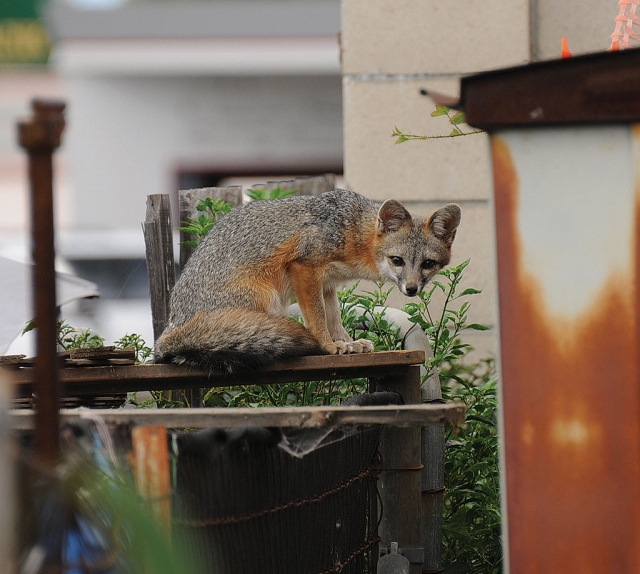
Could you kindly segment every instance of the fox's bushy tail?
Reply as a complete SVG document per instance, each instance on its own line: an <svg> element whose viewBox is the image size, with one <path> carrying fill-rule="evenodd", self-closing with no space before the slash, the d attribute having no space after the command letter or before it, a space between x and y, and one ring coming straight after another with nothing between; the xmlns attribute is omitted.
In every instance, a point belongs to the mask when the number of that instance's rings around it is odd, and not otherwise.
<svg viewBox="0 0 640 574"><path fill-rule="evenodd" d="M156 342L155 351L155 362L183 364L206 370L222 370L228 373L265 367L281 359L306 355L327 354L318 342L305 327L288 318L248 309L223 309L209 312L200 312L178 327L162 334Z"/></svg>

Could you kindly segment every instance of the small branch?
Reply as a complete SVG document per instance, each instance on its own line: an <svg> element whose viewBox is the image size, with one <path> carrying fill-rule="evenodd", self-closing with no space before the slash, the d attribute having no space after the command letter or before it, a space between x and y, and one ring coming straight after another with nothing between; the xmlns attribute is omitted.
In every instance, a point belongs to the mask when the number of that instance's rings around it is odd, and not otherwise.
<svg viewBox="0 0 640 574"><path fill-rule="evenodd" d="M447 135L420 135L403 132L396 128L391 134L392 137L397 137L396 144L404 143L405 141L416 140L445 139L462 136L484 133L484 130L475 130L467 132L464 132L458 129L457 133L453 132Z"/></svg>

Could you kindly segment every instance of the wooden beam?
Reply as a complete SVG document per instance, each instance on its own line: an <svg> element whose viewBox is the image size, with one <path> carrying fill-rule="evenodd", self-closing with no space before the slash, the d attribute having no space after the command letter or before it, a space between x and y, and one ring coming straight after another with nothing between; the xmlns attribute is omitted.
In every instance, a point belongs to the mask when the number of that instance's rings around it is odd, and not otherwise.
<svg viewBox="0 0 640 574"><path fill-rule="evenodd" d="M372 406L297 407L227 408L137 409L64 409L60 411L61 422L66 423L88 420L98 417L106 421L117 423L131 423L142 426L162 426L170 428L195 428L218 427L227 428L240 426L291 427L324 427L354 424L383 424L400 427L405 427L429 424L442 421L458 424L464 422L465 406L460 403L436 404ZM10 412L11 427L15 430L25 430L33 428L34 420L33 411L25 409L17 409Z"/></svg>
<svg viewBox="0 0 640 574"><path fill-rule="evenodd" d="M422 364L426 358L423 350L407 351L387 351L364 354L345 355L307 356L283 361L259 371L237 373L230 375L217 371L210 372L190 369L186 367L170 364L158 364L123 366L104 366L61 369L60 376L65 396L118 393L145 390L161 390L254 384L267 384L287 382L364 377L378 378L390 375L403 375L411 365ZM16 392L17 397L28 397L33 392L34 372L32 368L21 368L15 370Z"/></svg>

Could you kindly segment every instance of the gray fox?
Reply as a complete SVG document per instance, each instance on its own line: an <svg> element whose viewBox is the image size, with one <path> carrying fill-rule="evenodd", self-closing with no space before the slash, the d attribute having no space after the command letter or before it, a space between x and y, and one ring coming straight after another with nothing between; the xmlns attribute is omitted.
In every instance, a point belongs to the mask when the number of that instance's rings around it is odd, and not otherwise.
<svg viewBox="0 0 640 574"><path fill-rule="evenodd" d="M363 353L373 351L372 342L362 339L354 342L343 327L336 289L342 282L358 279L394 282L404 295L416 296L436 273L449 263L452 246L461 217L460 207L454 204L445 205L426 220L411 216L400 202L390 199L380 204L351 191L336 189L317 196L292 196L281 199L251 202L235 208L212 228L188 261L171 294L169 322L155 345L155 361L185 364L210 370L222 369L228 372L262 367L287 357L315 354ZM285 316L288 304L294 295L297 299L307 328Z"/></svg>

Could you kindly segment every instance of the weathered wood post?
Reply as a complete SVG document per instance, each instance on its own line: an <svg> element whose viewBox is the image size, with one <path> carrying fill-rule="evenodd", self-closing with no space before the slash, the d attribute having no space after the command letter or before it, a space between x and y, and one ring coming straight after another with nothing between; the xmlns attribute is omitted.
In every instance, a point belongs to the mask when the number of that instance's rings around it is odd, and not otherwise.
<svg viewBox="0 0 640 574"><path fill-rule="evenodd" d="M31 195L31 217L32 251L34 266L33 286L35 319L37 326L36 340L37 354L35 365L35 380L37 421L35 435L38 457L46 464L54 466L59 456L59 405L60 387L58 375L57 338L57 322L54 232L53 183L53 171L52 154L61 145L61 137L65 124L63 114L65 104L58 101L34 100L32 106L34 116L29 120L17 123L19 144L28 152Z"/></svg>
<svg viewBox="0 0 640 574"><path fill-rule="evenodd" d="M161 335L168 321L169 315L169 297L175 283L175 268L171 214L169 194L157 194L147 196L147 206L146 217L143 227L146 249L146 257L148 273L152 315L154 342Z"/></svg>
<svg viewBox="0 0 640 574"><path fill-rule="evenodd" d="M381 538L380 545L382 550L390 548L392 542L398 542L400 551L411 563L411 574L421 574L424 558L422 523L421 478L422 469L421 454L421 432L419 427L384 427L380 443L380 450L382 457L382 469L379 483L382 502L382 513L379 532ZM420 366L407 367L407 375L377 379L378 390L398 392L406 404L416 404L421 403Z"/></svg>

